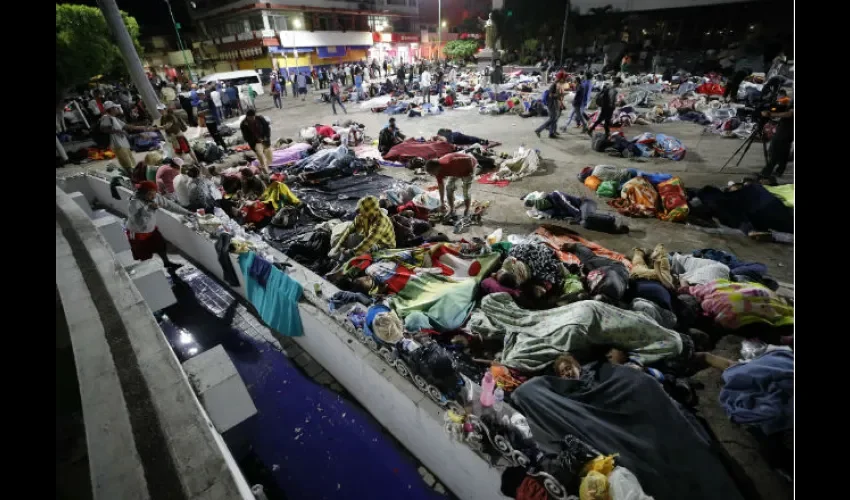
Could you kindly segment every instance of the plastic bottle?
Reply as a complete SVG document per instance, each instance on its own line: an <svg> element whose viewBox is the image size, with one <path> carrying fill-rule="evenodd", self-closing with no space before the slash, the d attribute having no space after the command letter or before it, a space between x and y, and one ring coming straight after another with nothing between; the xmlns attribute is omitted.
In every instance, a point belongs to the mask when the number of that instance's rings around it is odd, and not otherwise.
<svg viewBox="0 0 850 500"><path fill-rule="evenodd" d="M480 401L481 405L485 407L491 407L494 403L494 395L495 381L491 372L487 371L482 379Z"/></svg>
<svg viewBox="0 0 850 500"><path fill-rule="evenodd" d="M500 387L496 387L494 394L494 402L493 407L497 412L501 410L503 405L504 397L504 390Z"/></svg>
<svg viewBox="0 0 850 500"><path fill-rule="evenodd" d="M406 353L411 353L421 347L419 343L411 339L406 339L402 339L402 348Z"/></svg>

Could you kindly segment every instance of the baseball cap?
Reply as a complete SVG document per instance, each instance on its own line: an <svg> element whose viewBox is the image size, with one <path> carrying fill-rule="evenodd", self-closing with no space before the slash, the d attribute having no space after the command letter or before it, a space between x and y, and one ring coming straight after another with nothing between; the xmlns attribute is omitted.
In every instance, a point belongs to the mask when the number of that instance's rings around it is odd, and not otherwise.
<svg viewBox="0 0 850 500"><path fill-rule="evenodd" d="M112 101L106 101L103 105L105 111L107 111L113 108L120 108L120 105L117 104Z"/></svg>

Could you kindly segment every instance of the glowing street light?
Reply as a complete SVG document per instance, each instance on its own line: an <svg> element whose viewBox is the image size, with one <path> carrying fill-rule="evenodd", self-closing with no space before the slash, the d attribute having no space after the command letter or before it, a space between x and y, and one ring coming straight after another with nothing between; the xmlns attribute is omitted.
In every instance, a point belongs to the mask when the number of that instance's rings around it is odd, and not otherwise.
<svg viewBox="0 0 850 500"><path fill-rule="evenodd" d="M297 18L293 20L293 26L297 29L301 29L303 25L301 19Z"/></svg>
<svg viewBox="0 0 850 500"><path fill-rule="evenodd" d="M447 23L444 19L441 24L441 25L443 28L447 27Z"/></svg>

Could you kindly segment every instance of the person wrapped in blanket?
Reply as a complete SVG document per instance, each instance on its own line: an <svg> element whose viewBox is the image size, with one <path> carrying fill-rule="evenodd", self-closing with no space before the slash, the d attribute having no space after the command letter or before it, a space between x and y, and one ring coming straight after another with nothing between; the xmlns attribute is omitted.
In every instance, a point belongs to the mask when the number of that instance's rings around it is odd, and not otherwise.
<svg viewBox="0 0 850 500"><path fill-rule="evenodd" d="M584 289L580 279L569 272L552 248L543 244L526 243L512 246L499 271L482 281L481 287L484 294L503 292L509 293L520 306L527 309L539 309L554 306L557 301L562 300L570 301L583 295Z"/></svg>
<svg viewBox="0 0 850 500"><path fill-rule="evenodd" d="M615 304L619 304L628 288L629 280L629 272L623 263L609 258L596 255L590 248L578 243L565 243L560 250L576 255L581 260L582 270L586 275L588 291L594 300Z"/></svg>
<svg viewBox="0 0 850 500"><path fill-rule="evenodd" d="M329 253L329 257L339 257L343 260L347 260L353 256L384 249L395 248L396 244L395 232L391 219L380 209L378 198L370 195L359 200L356 210L357 214L353 222L342 234L336 244Z"/></svg>

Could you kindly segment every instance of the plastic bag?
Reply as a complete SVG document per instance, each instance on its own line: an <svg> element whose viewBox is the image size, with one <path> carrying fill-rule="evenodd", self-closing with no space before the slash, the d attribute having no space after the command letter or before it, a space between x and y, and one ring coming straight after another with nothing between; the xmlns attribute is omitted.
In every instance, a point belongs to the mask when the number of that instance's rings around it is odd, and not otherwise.
<svg viewBox="0 0 850 500"><path fill-rule="evenodd" d="M653 500L653 497L645 494L638 480L634 474L626 468L618 466L614 470L608 477L608 491L610 500Z"/></svg>
<svg viewBox="0 0 850 500"><path fill-rule="evenodd" d="M608 197L613 198L619 196L619 184L615 181L603 181L599 186L596 192L598 196L603 197Z"/></svg>
<svg viewBox="0 0 850 500"><path fill-rule="evenodd" d="M740 354L742 360L751 360L756 358L763 354L767 349L767 344L760 340L745 340L742 342Z"/></svg>
<svg viewBox="0 0 850 500"><path fill-rule="evenodd" d="M591 175L586 178L584 182L585 186L594 191L598 189L602 181L598 177Z"/></svg>
<svg viewBox="0 0 850 500"><path fill-rule="evenodd" d="M503 234L503 230L500 228L498 228L486 238L487 245L492 245L501 241Z"/></svg>
<svg viewBox="0 0 850 500"><path fill-rule="evenodd" d="M606 476L601 473L595 471L591 471L582 479L579 490L579 496L580 500L608 500L608 481Z"/></svg>

